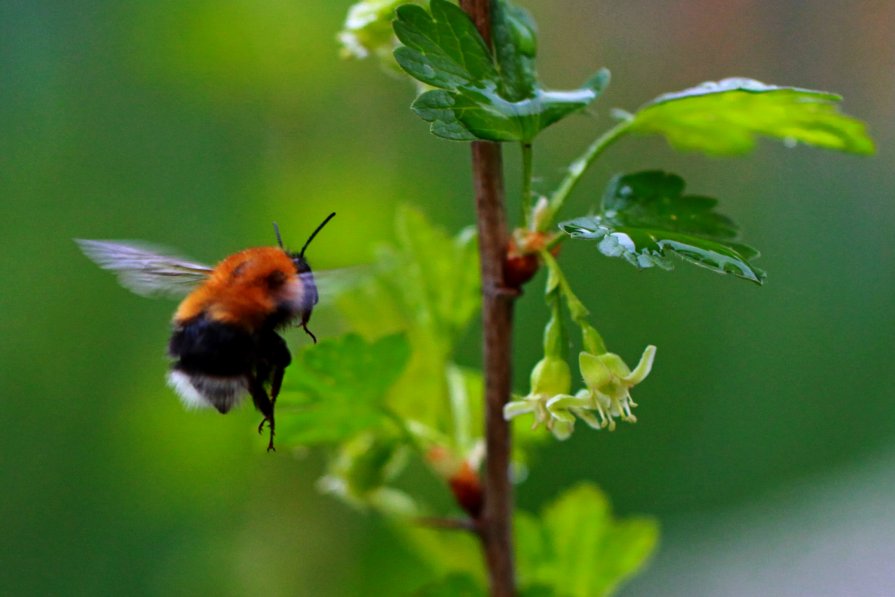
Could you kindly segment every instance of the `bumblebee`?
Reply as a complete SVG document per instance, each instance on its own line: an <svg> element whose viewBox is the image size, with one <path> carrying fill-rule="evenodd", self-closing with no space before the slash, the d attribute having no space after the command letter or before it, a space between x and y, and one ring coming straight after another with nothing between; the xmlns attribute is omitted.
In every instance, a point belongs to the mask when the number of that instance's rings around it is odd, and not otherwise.
<svg viewBox="0 0 895 597"><path fill-rule="evenodd" d="M173 361L166 380L188 408L212 408L226 414L248 395L264 417L258 428L260 434L266 423L269 429L268 451L274 450L275 421L274 408L291 355L285 341L279 332L290 325L300 326L316 344L316 337L307 327L319 297L315 278L304 254L312 240L336 214L332 213L315 229L299 252L287 252L275 224L278 246L250 248L228 256L212 268L134 244L93 240L76 240L84 253L102 268L115 272L123 286L140 295L186 295L175 312L168 353Z"/></svg>

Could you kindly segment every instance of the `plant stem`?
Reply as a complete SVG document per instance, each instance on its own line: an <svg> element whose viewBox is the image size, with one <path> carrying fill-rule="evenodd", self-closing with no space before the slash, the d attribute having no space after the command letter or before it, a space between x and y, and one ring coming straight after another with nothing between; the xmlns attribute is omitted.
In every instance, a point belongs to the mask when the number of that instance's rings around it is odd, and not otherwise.
<svg viewBox="0 0 895 597"><path fill-rule="evenodd" d="M477 522L489 575L491 594L496 597L511 597L516 593L512 536L512 489L509 478L510 428L503 416L503 408L511 394L511 339L514 296L504 290L503 267L508 239L505 211L501 148L497 143L478 141L472 143L472 160L480 253L483 300L483 352L485 383L485 432L486 454L484 482L484 507L480 518ZM491 13L489 0L461 0L461 7L469 14L486 43L490 46Z"/></svg>
<svg viewBox="0 0 895 597"><path fill-rule="evenodd" d="M601 153L626 132L631 120L629 119L620 122L595 140L580 157L570 164L566 176L552 195L549 201L550 218L545 220L550 226L569 195L586 171Z"/></svg>
<svg viewBox="0 0 895 597"><path fill-rule="evenodd" d="M447 518L427 517L417 518L415 522L422 526L439 529L452 530L475 531L476 527L475 522L471 520L463 518Z"/></svg>
<svg viewBox="0 0 895 597"><path fill-rule="evenodd" d="M521 221L526 228L529 228L532 216L532 207L533 203L532 190L532 146L531 142L521 142L522 162L522 181L521 206Z"/></svg>
<svg viewBox="0 0 895 597"><path fill-rule="evenodd" d="M483 293L483 352L485 380L485 412L486 453L484 487L485 499L480 527L491 581L491 593L495 596L509 596L515 594L512 535L512 489L509 478L510 432L508 423L503 416L503 410L511 392L511 352L513 297L502 290L503 282L502 262L505 255L507 240L504 213L500 146L490 142L473 142L473 171L476 182L476 193Z"/></svg>

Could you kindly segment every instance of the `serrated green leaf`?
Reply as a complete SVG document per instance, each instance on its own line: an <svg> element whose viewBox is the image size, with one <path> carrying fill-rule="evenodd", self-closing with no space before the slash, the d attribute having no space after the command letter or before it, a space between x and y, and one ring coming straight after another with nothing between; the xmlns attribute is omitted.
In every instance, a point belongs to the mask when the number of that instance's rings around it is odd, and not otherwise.
<svg viewBox="0 0 895 597"><path fill-rule="evenodd" d="M398 8L394 29L398 38L404 45L395 51L396 60L410 75L431 86L446 89L455 89L465 86L485 86L497 80L498 76L487 47L472 22L461 8L444 0L433 0L430 4L431 14L421 7L414 5L405 5Z"/></svg>
<svg viewBox="0 0 895 597"><path fill-rule="evenodd" d="M398 376L406 363L409 349L405 338L399 334L390 335L371 342L364 341L358 334L348 334L337 338L326 340L302 350L293 366L296 374L291 376L289 382L284 385L284 389L328 396L340 395L351 396L353 401L372 402L381 401L385 392Z"/></svg>
<svg viewBox="0 0 895 597"><path fill-rule="evenodd" d="M675 149L697 151L712 155L734 155L746 153L754 149L758 135L780 139L787 143L801 143L812 146L859 154L872 154L875 146L867 133L863 122L838 112L838 103L843 99L836 94L792 87L777 87L749 79L731 78L716 82L708 82L693 88L660 96L642 107L633 117L628 130L638 133L663 135Z"/></svg>
<svg viewBox="0 0 895 597"><path fill-rule="evenodd" d="M549 586L553 595L561 597L593 597L610 594L625 580L634 574L644 565L658 542L658 527L654 520L643 518L616 519L612 516L607 498L596 486L584 483L570 489L543 510L540 520L526 514L516 518L516 528L520 579L523 587L530 586L540 591Z"/></svg>
<svg viewBox="0 0 895 597"><path fill-rule="evenodd" d="M409 346L405 337L398 333L369 343L354 333L339 338L323 341L300 352L286 377L282 391L277 403L277 438L282 443L297 445L309 445L342 441L355 436L364 430L382 425L385 420L381 410L388 391L403 371L409 359Z"/></svg>
<svg viewBox="0 0 895 597"><path fill-rule="evenodd" d="M680 176L660 171L645 171L634 174L614 177L608 185L602 200L602 210L604 214L611 214L620 223L631 225L636 224L719 239L736 238L738 231L736 225L727 217L714 211L718 200L711 198L684 194L685 182Z"/></svg>
<svg viewBox="0 0 895 597"><path fill-rule="evenodd" d="M535 26L526 12L504 1L499 3L496 36L499 69L473 23L462 9L445 0L431 0L430 13L417 6L403 6L399 8L394 26L396 34L404 45L395 51L396 61L413 77L438 89L425 92L413 103L413 111L430 124L432 134L451 140L485 139L495 141L530 141L544 128L572 113L581 110L599 96L609 81L608 70L601 70L576 91L548 91L537 85L533 61L536 45Z"/></svg>
<svg viewBox="0 0 895 597"><path fill-rule="evenodd" d="M502 95L512 101L518 101L534 95L537 84L537 77L534 63L537 50L537 32L535 22L528 11L505 0L498 0L492 4L492 34L497 62L503 84Z"/></svg>
<svg viewBox="0 0 895 597"><path fill-rule="evenodd" d="M480 282L477 239L472 228L465 229L455 236L451 236L427 220L420 211L407 207L399 210L396 231L399 245L397 251L390 254L393 260L389 274L392 283L402 286L408 309L412 309L417 320L425 320L452 345L478 311L480 301Z"/></svg>
<svg viewBox="0 0 895 597"><path fill-rule="evenodd" d="M412 109L424 120L431 123L430 130L435 135L452 140L485 139L495 141L530 141L544 128L585 107L598 97L609 81L609 73L604 68L576 91L546 91L538 89L533 97L514 102L508 101L495 92L464 88L454 92L443 90L433 90L423 93L412 105Z"/></svg>
<svg viewBox="0 0 895 597"><path fill-rule="evenodd" d="M278 401L276 424L277 445L298 446L311 446L340 443L370 429L381 427L386 421L381 412L367 404L349 405L342 401L330 404L314 403L306 403L288 393L283 393Z"/></svg>
<svg viewBox="0 0 895 597"><path fill-rule="evenodd" d="M755 249L732 241L737 235L737 227L730 219L714 211L717 201L707 197L684 195L684 182L679 176L659 171L647 171L628 175L619 175L611 180L604 195L601 213L561 223L559 227L573 238L596 240L600 251L609 257L621 257L640 269L656 266L665 269L673 269L667 253L673 253L690 262L720 273L728 273L761 284L765 278L766 273L749 262L759 255Z"/></svg>
<svg viewBox="0 0 895 597"><path fill-rule="evenodd" d="M396 243L378 247L370 275L358 285L357 291L339 296L339 306L352 328L369 337L416 328L427 328L444 344L450 347L477 313L480 303L480 289L477 240L473 228L469 227L452 236L431 222L418 210L409 206L401 206L396 213L395 224ZM370 309L378 309L371 315Z"/></svg>
<svg viewBox="0 0 895 597"><path fill-rule="evenodd" d="M449 379L454 347L477 313L481 302L477 241L472 227L453 236L427 220L421 212L409 207L401 207L396 215L395 244L378 248L372 274L353 292L339 297L338 304L350 327L367 337L374 338L387 333L405 333L411 346L411 357L404 373L390 392L389 407L400 416L421 423L450 437L461 437L453 420ZM469 423L475 426L478 419L469 416ZM471 437L471 430L467 430L466 437Z"/></svg>
<svg viewBox="0 0 895 597"><path fill-rule="evenodd" d="M464 101L463 96L442 90L430 90L418 96L411 105L411 109L424 120L430 123L430 131L435 135L449 140L462 141L474 141L477 137L458 117L464 104L471 105L475 108L475 104Z"/></svg>

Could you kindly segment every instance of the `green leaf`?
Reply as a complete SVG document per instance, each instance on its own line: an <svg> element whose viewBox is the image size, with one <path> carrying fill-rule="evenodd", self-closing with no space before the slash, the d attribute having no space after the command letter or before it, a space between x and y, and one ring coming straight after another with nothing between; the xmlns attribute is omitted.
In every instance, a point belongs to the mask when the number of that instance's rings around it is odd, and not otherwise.
<svg viewBox="0 0 895 597"><path fill-rule="evenodd" d="M450 363L447 367L447 375L450 405L450 425L447 432L453 440L456 451L460 454L467 454L474 450L476 445L481 438L481 432L484 427L483 419L484 415L483 392L484 382L482 373L478 370L458 366Z"/></svg>
<svg viewBox="0 0 895 597"><path fill-rule="evenodd" d="M466 228L453 237L427 220L422 212L405 206L397 214L396 230L398 245L395 249L385 249L380 252L385 270L383 273L393 290L398 290L404 308L412 321L424 323L452 346L478 311L480 304L480 282L477 239L472 228Z"/></svg>
<svg viewBox="0 0 895 597"><path fill-rule="evenodd" d="M602 92L609 80L608 70L603 69L578 90L564 92L537 90L534 96L520 101L510 102L495 92L470 89L453 92L438 90L429 91L419 96L412 105L413 111L426 121L431 123L430 132L444 138L455 140L485 139L495 141L530 141L543 129L568 115L585 107Z"/></svg>
<svg viewBox="0 0 895 597"><path fill-rule="evenodd" d="M520 584L524 587L538 588L538 593L543 594L543 587L550 587L553 595L565 597L592 597L611 594L624 580L629 578L643 567L658 542L658 526L653 519L635 517L619 520L612 516L607 498L598 488L590 484L583 483L570 489L543 510L540 519L521 513L516 519Z"/></svg>
<svg viewBox="0 0 895 597"><path fill-rule="evenodd" d="M334 495L360 509L372 508L384 514L404 517L418 515L418 509L413 499L404 492L388 486L404 468L407 460L408 450L402 438L395 434L376 430L380 433L364 433L340 445L337 455L329 462L327 473L318 483L318 489Z"/></svg>
<svg viewBox="0 0 895 597"><path fill-rule="evenodd" d="M352 492L361 495L376 489L393 480L397 471L404 467L399 465L402 458L401 448L403 447L395 437L364 435L344 445L340 457L338 467L341 471Z"/></svg>
<svg viewBox="0 0 895 597"><path fill-rule="evenodd" d="M503 83L502 95L513 102L534 96L537 84L537 77L534 63L537 50L537 32L535 22L528 11L503 0L498 0L492 4L492 36L494 40L495 54Z"/></svg>
<svg viewBox="0 0 895 597"><path fill-rule="evenodd" d="M476 383L457 383L455 388L448 387L454 348L477 314L481 302L477 239L471 227L453 236L427 220L419 210L404 206L396 214L395 244L378 248L370 276L353 292L339 297L338 306L351 328L370 338L397 332L405 334L410 344L410 360L402 376L390 392L389 406L399 415L437 430L450 437L463 438L464 447L471 437L478 437L481 430L460 432L451 414L463 410L451 399L464 393L459 390L466 387L470 392ZM465 417L470 425L478 425L476 416ZM465 410L473 412L468 404Z"/></svg>
<svg viewBox="0 0 895 597"><path fill-rule="evenodd" d="M445 89L457 89L463 86L485 85L498 79L497 72L490 57L488 49L475 27L463 10L445 0L433 0L430 4L431 16L424 8L414 5L405 5L397 8L397 19L394 24L394 31L404 46L396 49L395 56L400 65L412 76L429 85Z"/></svg>
<svg viewBox="0 0 895 597"><path fill-rule="evenodd" d="M450 575L470 576L481 587L486 581L486 575L477 539L473 534L457 532L418 525L401 524L394 527L394 531L410 546L412 551L426 567L434 572L439 577Z"/></svg>
<svg viewBox="0 0 895 597"><path fill-rule="evenodd" d="M676 175L659 171L645 171L639 173L617 176L611 180L604 195L601 213L561 223L559 227L573 238L597 240L599 249L604 255L623 258L638 268L659 267L672 270L672 263L666 253L673 253L687 261L720 273L728 273L761 284L765 278L766 273L749 262L760 254L754 248L733 241L737 234L737 227L730 219L714 211L717 201L708 197L684 195L684 181Z"/></svg>
<svg viewBox="0 0 895 597"><path fill-rule="evenodd" d="M730 78L717 82L707 82L693 88L660 96L642 107L633 117L628 130L639 133L663 135L675 149L697 151L712 155L738 155L753 150L759 135L780 139L789 144L801 143L818 147L859 154L872 154L875 146L867 133L863 122L838 112L838 103L843 99L835 94L792 87L779 87L744 78Z"/></svg>
<svg viewBox="0 0 895 597"><path fill-rule="evenodd" d="M547 126L584 107L597 98L608 83L609 71L601 70L576 91L548 91L537 85L533 61L536 47L536 35L534 25L527 13L502 0L499 4L495 31L499 69L471 20L462 9L445 0L431 0L430 13L415 5L399 7L394 27L396 35L404 45L395 51L395 58L406 72L420 81L437 88L424 93L411 105L414 112L431 124L431 133L453 140L529 141Z"/></svg>
<svg viewBox="0 0 895 597"><path fill-rule="evenodd" d="M470 576L465 574L452 574L436 582L428 584L412 594L416 597L484 597L487 593L482 585L477 580Z"/></svg>
<svg viewBox="0 0 895 597"><path fill-rule="evenodd" d="M354 333L339 338L323 341L300 352L286 377L282 392L277 402L277 437L282 443L305 445L339 442L350 438L366 430L380 426L385 422L381 407L389 390L404 369L409 359L409 348L406 338L398 333L369 343Z"/></svg>

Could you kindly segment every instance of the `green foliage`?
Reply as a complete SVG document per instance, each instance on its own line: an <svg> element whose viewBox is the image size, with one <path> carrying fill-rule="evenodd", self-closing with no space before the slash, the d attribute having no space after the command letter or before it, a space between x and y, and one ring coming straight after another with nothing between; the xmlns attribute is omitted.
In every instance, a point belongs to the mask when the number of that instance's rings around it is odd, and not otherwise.
<svg viewBox="0 0 895 597"><path fill-rule="evenodd" d="M478 308L478 278L468 272L476 270L474 237L465 232L451 238L417 212L405 207L396 217L397 244L380 248L360 300L352 291L340 300L349 319L363 316L359 306L373 296L391 317L371 318L368 312L360 326L374 340L351 334L300 351L279 401L278 437L283 445L333 445L328 471L318 486L354 506L404 518L427 513L427 509L395 484L411 457L422 458L431 446L445 446L464 459L481 440L481 377L478 372L452 364L453 344ZM601 594L620 582L642 562L655 540L655 528L644 522L612 520L604 497L593 487L574 490L546 509L541 518L519 513L520 564L524 565L525 594L581 595L583 590ZM474 537L466 534L402 525L397 533L412 546L420 558L443 581L426 586L421 594L483 594L485 576ZM423 360L420 365L439 372L443 394L428 396L419 392L420 376L401 382L412 365L415 351L439 355L439 360ZM451 280L450 301L444 301L443 280ZM432 417L431 403L441 405L439 417ZM575 537L569 530L583 527L585 537ZM572 564L560 564L563 558L570 558Z"/></svg>
<svg viewBox="0 0 895 597"><path fill-rule="evenodd" d="M617 176L611 180L603 196L600 214L580 218L560 224L560 228L574 238L596 240L600 251L606 256L623 258L640 269L656 266L671 270L672 264L666 252L675 254L690 262L720 273L728 273L761 284L766 273L750 264L750 260L758 256L757 251L746 245L733 242L738 232L737 226L727 217L714 211L717 200L707 197L683 194L685 183L679 176L659 171L647 171Z"/></svg>
<svg viewBox="0 0 895 597"><path fill-rule="evenodd" d="M480 597L485 594L481 584L471 577L467 575L459 574L452 574L437 582L427 585L413 594L418 597Z"/></svg>
<svg viewBox="0 0 895 597"><path fill-rule="evenodd" d="M549 588L549 594L561 597L592 597L610 594L621 583L642 568L658 543L658 526L654 520L646 518L632 518L617 520L612 516L609 502L604 493L591 484L582 483L566 491L556 500L544 508L539 519L521 512L516 518L516 531L520 582L523 586Z"/></svg>
<svg viewBox="0 0 895 597"><path fill-rule="evenodd" d="M389 515L406 517L416 515L418 507L414 499L406 493L391 486L407 465L409 448L404 437L399 434L389 434L387 430L374 428L341 444L330 460L327 474L319 480L318 486L322 491L336 496L359 509L370 508Z"/></svg>
<svg viewBox="0 0 895 597"><path fill-rule="evenodd" d="M492 33L494 40L494 50L503 85L503 95L512 101L518 101L532 96L536 93L537 79L535 67L535 60L537 49L537 32L534 20L525 9L506 2L495 2L492 7Z"/></svg>
<svg viewBox="0 0 895 597"><path fill-rule="evenodd" d="M395 50L396 59L407 72L419 80L434 87L450 89L498 81L498 74L487 47L471 21L463 10L445 0L436 0L430 3L431 14L421 7L413 5L403 5L397 11L397 19L394 24L395 34L404 45Z"/></svg>
<svg viewBox="0 0 895 597"><path fill-rule="evenodd" d="M757 136L761 135L823 148L859 154L873 154L874 145L861 121L838 113L837 105L843 98L835 94L792 87L780 87L742 78L731 78L716 82L708 82L686 90L662 95L645 105L634 115L629 127L631 132L663 135L675 149L697 151L712 155L737 155L754 150Z"/></svg>
<svg viewBox="0 0 895 597"><path fill-rule="evenodd" d="M631 134L662 134L674 148L714 155L740 155L753 149L759 136L859 154L874 152L862 123L838 112L839 95L767 84L747 79L727 79L659 97L600 135L572 165L549 199L534 198L531 142L542 129L593 103L609 82L608 70L601 70L576 91L546 91L539 83L536 67L537 29L530 13L506 0L492 1L492 44L486 43L464 11L447 0L431 0L428 10L414 3L397 7L393 30L401 45L393 53L398 66L425 87L411 106L437 136L454 140L520 141L523 145L521 222L512 239L519 263L530 257L548 268L546 300L551 316L544 333L544 357L533 367L529 394L515 397L503 410L507 420L527 414L561 440L570 436L578 419L596 429L614 429L616 419L636 422L630 390L649 375L657 349L650 344L633 370L607 347L550 249L564 238L555 230L557 214L585 172L610 145ZM299 385L290 438L300 443L342 440L321 486L353 504L395 514L425 513L425 509L393 485L411 454L425 458L443 481L453 481L459 462L474 472L482 443L482 373L455 363L454 349L480 306L478 255L471 229L452 238L409 207L398 211L395 245L379 248L370 278L338 302L350 325L365 338L349 337L339 349L360 351L361 357L342 365L322 344L322 360L307 363L310 372ZM759 252L736 241L739 227L718 211L716 199L686 194L684 181L674 174L651 170L613 177L605 190L598 214L563 222L559 227L569 237L594 240L604 255L623 258L637 267L672 269L672 254L700 266L762 284L766 274L752 264ZM607 596L644 565L658 542L658 526L648 518L614 519L604 493L585 483L570 489L537 516L520 512L515 517L521 595ZM398 531L441 581L423 587L419 595L483 595L486 577L470 536L425 528L403 527ZM359 46L384 48L393 43L383 27L396 3L390 0L365 0L352 9L354 29L348 28ZM331 381L344 382L344 391L333 400L335 413L354 396L354 422L311 420L328 427L322 438L296 427ZM563 306L581 335L578 370L585 387L573 393ZM369 384L360 384L354 373L364 367L377 368ZM517 440L517 461L531 443Z"/></svg>
<svg viewBox="0 0 895 597"><path fill-rule="evenodd" d="M423 526L404 526L395 530L411 548L413 552L428 569L432 571L434 578L444 579L460 576L470 579L479 587L485 587L486 575L476 538L470 534Z"/></svg>
<svg viewBox="0 0 895 597"><path fill-rule="evenodd" d="M514 519L520 594L527 596L594 597L611 594L617 587L644 567L658 543L658 526L655 520L646 517L614 518L606 495L594 484L582 483L567 490L541 510L540 515L519 511ZM441 595L450 588L465 591L458 594L485 595L485 577L472 537L435 529L411 528L400 532L415 548L415 552L444 580L426 586L424 594Z"/></svg>
<svg viewBox="0 0 895 597"><path fill-rule="evenodd" d="M477 238L469 228L452 237L431 223L417 210L404 206L397 212L395 225L396 245L378 247L371 274L357 289L339 298L338 305L349 326L369 339L397 332L405 334L410 344L410 363L392 391L390 403L396 414L452 438L468 437L471 431L455 429L450 396L475 390L476 380L453 368L452 361L456 344L478 311L480 303ZM461 382L451 385L450 375L458 376ZM472 418L469 423L476 423L480 418ZM474 437L480 437L481 431L477 430Z"/></svg>
<svg viewBox="0 0 895 597"><path fill-rule="evenodd" d="M495 13L499 63L495 63L490 50L464 11L446 0L432 0L429 12L415 5L399 6L394 27L397 37L404 45L395 50L395 58L403 69L414 78L437 89L426 91L415 100L412 109L431 125L430 130L435 135L454 140L530 141L544 128L572 113L582 109L599 96L609 80L608 71L602 70L575 91L547 91L537 84L533 63L536 45L535 28L526 13L501 0Z"/></svg>
<svg viewBox="0 0 895 597"><path fill-rule="evenodd" d="M431 448L445 449L449 461L464 461L476 452L482 436L482 379L479 371L458 366L453 361L454 348L479 309L480 299L476 237L469 228L452 237L428 221L420 212L405 206L396 213L394 244L378 247L375 258L357 284L339 289L343 294L333 297L353 333L305 348L296 356L277 404L277 441L284 446L325 446L331 449L328 470L319 487L354 506L373 509L391 515L408 516L426 512L426 508L393 486L412 458L424 459Z"/></svg>
<svg viewBox="0 0 895 597"><path fill-rule="evenodd" d="M347 440L366 430L383 425L386 420L383 411L387 391L398 378L408 362L409 346L405 337L395 334L369 343L354 333L306 348L298 354L278 400L277 438L283 444L309 445L333 443Z"/></svg>

